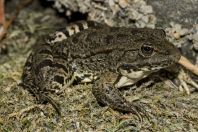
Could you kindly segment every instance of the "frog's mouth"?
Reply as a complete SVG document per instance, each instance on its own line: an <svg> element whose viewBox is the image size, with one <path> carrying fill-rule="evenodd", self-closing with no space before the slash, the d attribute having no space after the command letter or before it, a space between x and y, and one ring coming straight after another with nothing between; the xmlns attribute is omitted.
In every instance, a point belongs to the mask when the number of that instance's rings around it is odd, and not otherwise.
<svg viewBox="0 0 198 132"><path fill-rule="evenodd" d="M145 67L142 68L130 69L125 70L127 69L119 69L119 71L122 75L127 77L131 79L138 80L139 80L146 77L150 74L159 70L163 68L161 67L153 67L151 68Z"/></svg>
<svg viewBox="0 0 198 132"><path fill-rule="evenodd" d="M138 81L146 77L150 74L158 70L149 70L145 68L141 70L136 70L134 71L133 69L127 70L123 69L119 69L119 73L120 72L122 76L117 82L115 86L118 88L120 87L132 85L136 83Z"/></svg>
<svg viewBox="0 0 198 132"><path fill-rule="evenodd" d="M141 67L132 67L132 65L129 69L129 67L126 68L125 66L125 69L121 67L118 69L119 73L123 76L117 81L116 87L121 87L130 85L134 84L138 81L144 78L145 78L151 74L151 73L156 72L165 67L158 66L156 65L157 66L152 66L151 68L147 66L143 67L139 68Z"/></svg>
<svg viewBox="0 0 198 132"><path fill-rule="evenodd" d="M172 66L171 62L165 62L165 61L162 63L151 63L153 64L148 63L142 64L144 63L127 64L124 64L118 67L119 70L122 70L128 72L126 73L139 72L146 72L144 73L150 72L154 72L159 70L170 66L171 64Z"/></svg>
<svg viewBox="0 0 198 132"><path fill-rule="evenodd" d="M159 62L159 59L152 59L152 61L142 61L140 62L136 61L135 63L127 64L121 64L123 65L119 66L118 71L121 75L129 79L130 79L130 84L133 84L142 79L146 77L152 73L155 72L160 71L158 70L166 68L174 64L176 63L172 60L168 59L164 59L162 58Z"/></svg>

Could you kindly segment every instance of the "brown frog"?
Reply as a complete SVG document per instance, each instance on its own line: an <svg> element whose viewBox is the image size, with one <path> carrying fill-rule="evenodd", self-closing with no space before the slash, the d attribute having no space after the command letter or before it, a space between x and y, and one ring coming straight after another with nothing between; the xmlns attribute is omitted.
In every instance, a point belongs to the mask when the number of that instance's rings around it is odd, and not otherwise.
<svg viewBox="0 0 198 132"><path fill-rule="evenodd" d="M22 78L23 86L31 92L40 103L48 102L51 103L58 113L61 113L59 105L47 94L50 92L61 93L75 82L80 83L93 83L92 91L97 101L114 109L120 111L138 114L139 108L137 104L133 102L129 102L119 93L119 88L126 86L129 86L146 77L150 74L159 70L170 66L176 63L179 59L181 55L177 48L176 48L169 42L165 38L165 32L160 29L137 28L121 27L109 27L109 26L93 22L79 22L68 27L60 29L49 35L44 36L40 38L26 62Z"/></svg>

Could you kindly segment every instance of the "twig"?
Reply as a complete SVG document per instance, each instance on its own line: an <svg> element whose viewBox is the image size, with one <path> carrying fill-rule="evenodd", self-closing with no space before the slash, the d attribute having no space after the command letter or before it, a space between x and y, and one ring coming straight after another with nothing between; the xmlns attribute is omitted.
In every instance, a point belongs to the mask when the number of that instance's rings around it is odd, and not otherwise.
<svg viewBox="0 0 198 132"><path fill-rule="evenodd" d="M4 0L0 0L0 37L4 31L5 20L4 7Z"/></svg>
<svg viewBox="0 0 198 132"><path fill-rule="evenodd" d="M4 9L4 0L0 0L0 21L2 25L5 20Z"/></svg>
<svg viewBox="0 0 198 132"><path fill-rule="evenodd" d="M186 57L182 56L181 56L180 60L177 62L180 64L185 67L185 68L189 70L196 75L198 75L198 67L190 62Z"/></svg>
<svg viewBox="0 0 198 132"><path fill-rule="evenodd" d="M16 117L20 117L23 113L27 112L36 108L42 109L43 107L43 105L33 105L31 106L30 106L21 110L18 112L14 112L8 115L8 118Z"/></svg>
<svg viewBox="0 0 198 132"><path fill-rule="evenodd" d="M26 1L22 0L21 0L19 4L17 6L15 12L9 19L10 20L5 21L4 27L2 33L0 35L0 40L2 40L5 36L7 31L10 26L14 21L18 15L21 10L26 6L32 2L34 0L24 0Z"/></svg>

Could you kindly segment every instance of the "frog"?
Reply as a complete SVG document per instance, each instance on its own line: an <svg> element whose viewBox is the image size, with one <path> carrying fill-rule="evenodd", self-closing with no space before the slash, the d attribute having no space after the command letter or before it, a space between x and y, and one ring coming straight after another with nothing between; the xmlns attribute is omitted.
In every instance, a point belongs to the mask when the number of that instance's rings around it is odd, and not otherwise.
<svg viewBox="0 0 198 132"><path fill-rule="evenodd" d="M107 25L91 21L80 21L82 22L77 22L66 27L60 28L43 36L40 37L34 47L25 64L22 76L22 86L34 95L38 103L48 103L52 105L60 116L61 114L61 108L58 102L53 99L48 93L52 93L58 96L74 84L92 83L92 93L98 103L109 107L117 111L133 113L139 115L141 109L136 102L130 102L125 99L119 90L124 87L129 87L147 77L152 73L156 72L162 69L167 68L177 63L181 56L180 51L171 43L166 38L166 32L162 29L139 28L125 27L111 27Z"/></svg>

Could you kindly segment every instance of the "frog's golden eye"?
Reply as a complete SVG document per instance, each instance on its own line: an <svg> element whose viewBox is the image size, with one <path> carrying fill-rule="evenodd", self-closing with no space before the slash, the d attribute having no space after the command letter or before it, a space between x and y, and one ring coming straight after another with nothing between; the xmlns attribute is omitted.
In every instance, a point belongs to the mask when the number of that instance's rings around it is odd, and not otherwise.
<svg viewBox="0 0 198 132"><path fill-rule="evenodd" d="M146 57L147 56L151 56L154 52L154 48L150 45L148 45L144 44L143 46L142 44L141 51L142 55Z"/></svg>

